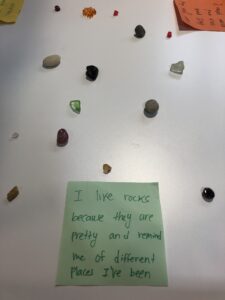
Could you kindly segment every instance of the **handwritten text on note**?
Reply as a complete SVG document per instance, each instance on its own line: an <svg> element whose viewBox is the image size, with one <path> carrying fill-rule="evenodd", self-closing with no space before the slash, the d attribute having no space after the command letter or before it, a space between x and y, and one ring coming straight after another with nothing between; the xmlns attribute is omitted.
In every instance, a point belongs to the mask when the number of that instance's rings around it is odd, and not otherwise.
<svg viewBox="0 0 225 300"><path fill-rule="evenodd" d="M181 30L198 29L196 30L215 31L225 31L225 0L174 0L175 9L178 21L178 25ZM189 28L185 26L191 27Z"/></svg>
<svg viewBox="0 0 225 300"><path fill-rule="evenodd" d="M161 212L158 187L158 183L121 183L87 182L70 182L68 185L60 252L56 285L144 285L167 286L167 275L164 242L164 235Z"/></svg>

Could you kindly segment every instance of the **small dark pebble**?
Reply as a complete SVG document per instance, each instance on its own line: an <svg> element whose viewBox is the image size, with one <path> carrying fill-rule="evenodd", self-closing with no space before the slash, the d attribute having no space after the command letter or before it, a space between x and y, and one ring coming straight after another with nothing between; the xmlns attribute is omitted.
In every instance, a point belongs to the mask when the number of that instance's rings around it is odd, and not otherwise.
<svg viewBox="0 0 225 300"><path fill-rule="evenodd" d="M60 7L61 6L55 5L55 11L58 12L61 10Z"/></svg>
<svg viewBox="0 0 225 300"><path fill-rule="evenodd" d="M135 29L135 35L133 35L137 38L143 38L145 35L145 30L142 25L137 25Z"/></svg>
<svg viewBox="0 0 225 300"><path fill-rule="evenodd" d="M145 106L144 113L146 117L151 118L155 117L157 114L159 109L159 105L157 101L153 99L151 100L146 101Z"/></svg>
<svg viewBox="0 0 225 300"><path fill-rule="evenodd" d="M60 129L57 134L57 146L62 147L67 145L68 144L69 136L66 130L64 129Z"/></svg>
<svg viewBox="0 0 225 300"><path fill-rule="evenodd" d="M12 189L11 189L7 195L7 200L10 202L16 198L19 194L19 191L17 186L16 186Z"/></svg>
<svg viewBox="0 0 225 300"><path fill-rule="evenodd" d="M96 66L92 65L88 66L86 68L86 79L90 81L95 81L98 75L99 70L98 69Z"/></svg>
<svg viewBox="0 0 225 300"><path fill-rule="evenodd" d="M215 194L213 190L211 188L207 187L203 189L202 194L203 199L207 202L212 202L215 196Z"/></svg>

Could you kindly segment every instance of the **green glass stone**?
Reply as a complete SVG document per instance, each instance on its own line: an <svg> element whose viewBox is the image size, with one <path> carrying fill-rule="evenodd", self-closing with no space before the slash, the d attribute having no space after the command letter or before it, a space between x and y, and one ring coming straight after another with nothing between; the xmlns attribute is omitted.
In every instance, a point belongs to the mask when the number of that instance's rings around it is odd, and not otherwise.
<svg viewBox="0 0 225 300"><path fill-rule="evenodd" d="M179 62L172 64L170 70L171 72L182 75L183 73L184 67L184 63L183 61L179 61Z"/></svg>
<svg viewBox="0 0 225 300"><path fill-rule="evenodd" d="M70 102L70 107L72 110L74 112L79 114L81 111L81 105L80 100L73 100L71 101Z"/></svg>

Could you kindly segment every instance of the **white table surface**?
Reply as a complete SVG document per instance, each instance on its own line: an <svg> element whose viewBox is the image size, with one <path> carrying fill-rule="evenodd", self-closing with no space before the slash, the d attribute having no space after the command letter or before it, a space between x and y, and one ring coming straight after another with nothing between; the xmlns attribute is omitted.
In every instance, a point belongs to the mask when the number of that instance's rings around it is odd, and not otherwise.
<svg viewBox="0 0 225 300"><path fill-rule="evenodd" d="M139 299L225 300L225 86L225 33L215 32L179 32L171 0L148 0L130 1L126 0L64 1L27 0L15 25L0 26L0 239L0 300L66 299L93 300L110 299L134 300ZM72 180L146 182L159 182L165 236L169 283L169 288L145 287L54 287L64 209L67 182ZM148 119L143 114L144 102L152 98L159 102L160 108L156 118ZM49 54L59 54L62 58L60 66L53 70L42 69L42 59ZM59 128L66 128L70 137L69 144L63 148L56 148L56 134ZM183 59L185 66L184 74L179 78L169 75L170 64ZM100 72L96 82L88 82L85 78L85 68L91 64L98 65ZM217 195L212 203L202 201L201 190L203 186L211 186ZM68 105L71 99L81 99L82 113L78 115L73 114ZM9 204L5 199L7 193L15 185L19 186L20 196ZM82 17L82 9L88 6L96 7L97 14L91 21ZM133 38L134 28L141 23L146 28L146 36L142 39ZM108 176L102 173L102 163L110 163L112 171ZM10 136L15 131L21 134L17 140L10 141ZM172 39L165 39L168 29L174 33ZM55 3L62 7L59 13L53 12ZM119 10L119 17L111 17L115 8Z"/></svg>

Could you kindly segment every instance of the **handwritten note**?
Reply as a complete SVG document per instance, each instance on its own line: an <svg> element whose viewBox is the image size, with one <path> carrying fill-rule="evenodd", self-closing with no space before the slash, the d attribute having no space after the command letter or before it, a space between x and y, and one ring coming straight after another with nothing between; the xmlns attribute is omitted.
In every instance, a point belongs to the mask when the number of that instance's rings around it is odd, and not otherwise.
<svg viewBox="0 0 225 300"><path fill-rule="evenodd" d="M178 21L178 25L180 30L191 30L198 29L196 30L218 31L225 31L225 0L174 0L174 4Z"/></svg>
<svg viewBox="0 0 225 300"><path fill-rule="evenodd" d="M22 8L24 0L0 0L0 23L15 23L18 15L20 12Z"/></svg>
<svg viewBox="0 0 225 300"><path fill-rule="evenodd" d="M117 183L95 182L69 182L67 189L67 194L65 207L63 228L56 283L58 285L144 285L167 286L167 275L164 242L164 235L160 204L158 185L157 183Z"/></svg>

